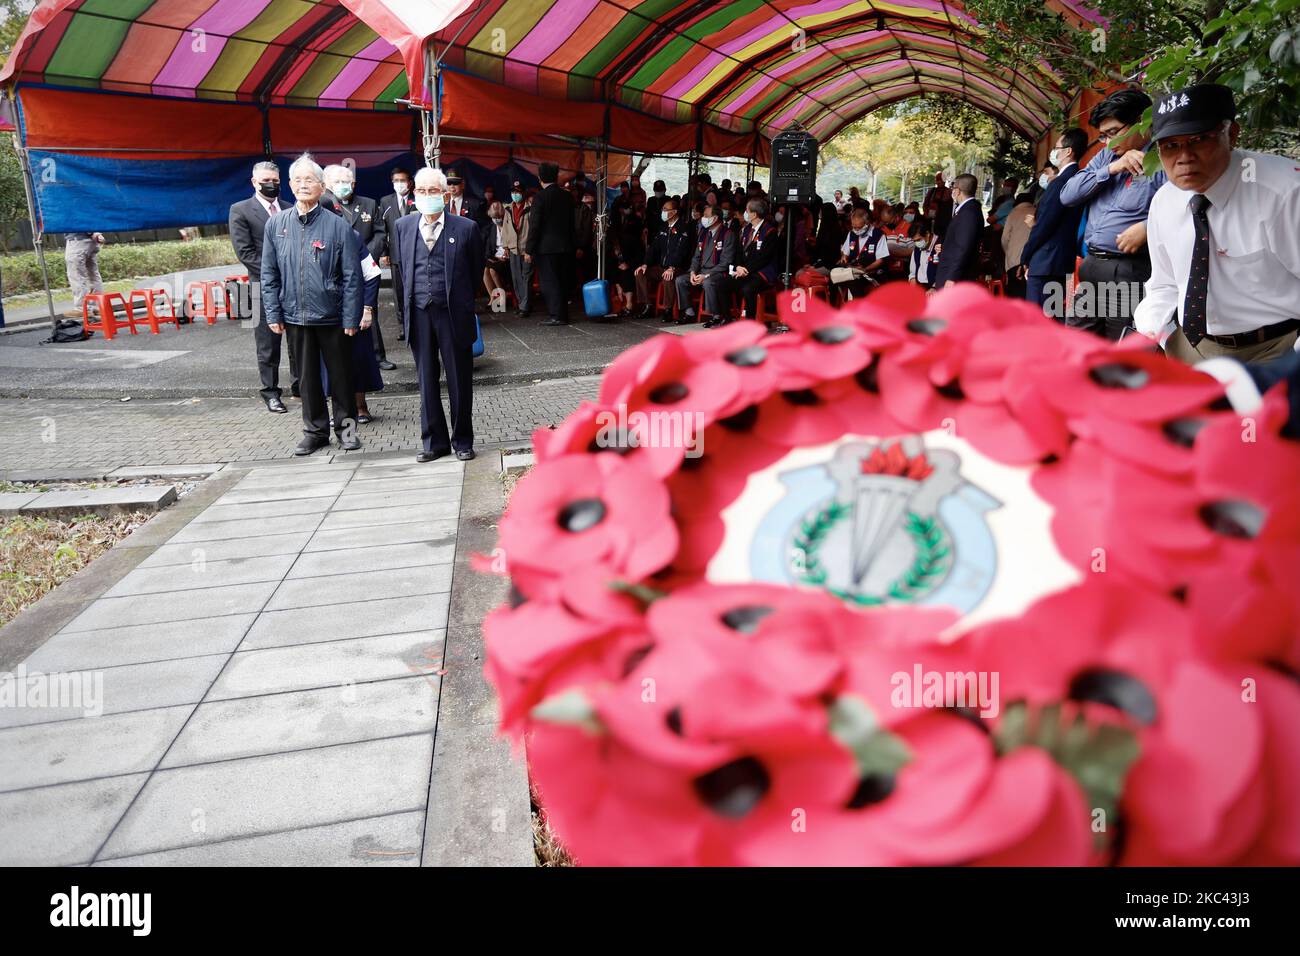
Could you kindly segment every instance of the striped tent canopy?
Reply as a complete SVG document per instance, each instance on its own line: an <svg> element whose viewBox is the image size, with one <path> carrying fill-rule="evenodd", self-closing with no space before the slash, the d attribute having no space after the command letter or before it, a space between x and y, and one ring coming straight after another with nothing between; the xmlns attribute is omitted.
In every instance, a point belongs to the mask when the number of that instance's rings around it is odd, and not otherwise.
<svg viewBox="0 0 1300 956"><path fill-rule="evenodd" d="M340 0L43 0L0 79L158 95L301 106L395 110L395 101L423 88L423 46L431 36L446 67L515 90L558 99L616 103L667 121L708 123L733 132L758 132L769 137L795 119L823 139L875 108L922 93L951 93L1002 119L1024 135L1038 137L1048 125L1051 109L1069 99L1047 62L1024 74L998 67L977 51L985 31L958 3L945 0ZM1046 0L1048 8L1084 27L1100 21L1075 0Z"/></svg>

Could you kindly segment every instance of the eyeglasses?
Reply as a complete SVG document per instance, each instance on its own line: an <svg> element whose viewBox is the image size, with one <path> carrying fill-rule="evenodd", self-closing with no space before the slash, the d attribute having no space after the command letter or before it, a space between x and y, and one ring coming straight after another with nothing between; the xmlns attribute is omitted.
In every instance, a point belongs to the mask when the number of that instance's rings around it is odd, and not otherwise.
<svg viewBox="0 0 1300 956"><path fill-rule="evenodd" d="M1195 151L1216 141L1219 135L1219 131L1215 130L1183 138L1162 140L1157 143L1157 147L1161 156L1172 156L1176 155L1185 149Z"/></svg>
<svg viewBox="0 0 1300 956"><path fill-rule="evenodd" d="M414 191L416 195L425 196L433 196L443 194L445 190L433 187L417 187Z"/></svg>
<svg viewBox="0 0 1300 956"><path fill-rule="evenodd" d="M323 185L320 181L314 177L297 177L290 180L290 181L293 186L315 185Z"/></svg>

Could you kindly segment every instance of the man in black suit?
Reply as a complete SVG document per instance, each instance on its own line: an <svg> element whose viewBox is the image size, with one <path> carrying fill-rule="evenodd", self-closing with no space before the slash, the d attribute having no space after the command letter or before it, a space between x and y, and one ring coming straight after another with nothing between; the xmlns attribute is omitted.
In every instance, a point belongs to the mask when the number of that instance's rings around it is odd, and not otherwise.
<svg viewBox="0 0 1300 956"><path fill-rule="evenodd" d="M703 287L703 306L716 318L728 316L727 284L731 269L736 260L736 238L734 233L721 222L719 208L706 204L702 216L694 253L688 271L675 279L678 302L690 306L690 287ZM693 324L698 318L694 307L688 307L683 316Z"/></svg>
<svg viewBox="0 0 1300 956"><path fill-rule="evenodd" d="M1066 207L1060 200L1061 191L1079 170L1078 164L1088 147L1088 137L1080 128L1065 129L1056 142L1052 157L1058 168L1057 176L1049 184L1037 204L1034 226L1022 249L1020 270L1027 276L1026 299L1041 306L1054 301L1060 308L1051 316L1061 323L1065 321L1065 290L1067 277L1075 270L1079 228L1084 206Z"/></svg>
<svg viewBox="0 0 1300 956"><path fill-rule="evenodd" d="M382 256L376 260L380 266L389 267L393 293L399 319L399 338L404 340L405 334L401 330L400 319L403 314L402 284L399 263L394 255L395 249L395 226L399 218L415 211L412 189L412 177L409 171L400 166L394 168L391 175L394 191L380 200L379 211L384 221L386 241Z"/></svg>
<svg viewBox="0 0 1300 956"><path fill-rule="evenodd" d="M446 212L447 181L441 170L426 168L417 172L414 191L419 215L402 217L397 224L394 245L395 259L402 263L404 313L403 322L417 368L421 407L422 450L416 461L428 462L454 452L459 460L473 459L472 396L472 347L477 335L474 300L484 272L484 251L478 227L472 220ZM450 434L441 401L440 370L445 367L451 416Z"/></svg>
<svg viewBox="0 0 1300 956"><path fill-rule="evenodd" d="M529 215L529 226L525 259L537 265L542 293L547 305L548 317L542 324L552 326L568 324L568 275L574 259L575 243L575 209L569 192L558 185L558 165L549 161L539 164L539 180L543 187L534 200Z"/></svg>
<svg viewBox="0 0 1300 956"><path fill-rule="evenodd" d="M472 219L477 223L480 215L478 203L464 194L464 179L453 169L448 169L447 174L448 191L446 205L447 211L454 215Z"/></svg>
<svg viewBox="0 0 1300 956"><path fill-rule="evenodd" d="M235 253L249 275L254 303L260 302L260 277L265 225L272 214L287 208L290 204L280 200L280 171L274 162L264 161L254 165L252 179L255 195L232 205L229 212L229 232ZM261 383L260 395L271 413L286 413L278 383L282 336L271 331L258 309L255 328L256 355ZM291 378L291 394L297 398L300 393L299 378L295 353L291 344L289 351Z"/></svg>
<svg viewBox="0 0 1300 956"><path fill-rule="evenodd" d="M689 219L683 220L679 213L679 201L666 197L661 205L661 229L650 242L644 263L635 270L637 293L644 305L637 317L643 319L651 315L656 306L656 288L661 290L664 304L661 318L665 321L674 321L675 277L688 269L694 249L697 230Z"/></svg>
<svg viewBox="0 0 1300 956"><path fill-rule="evenodd" d="M932 291L937 291L949 283L975 280L978 276L978 257L980 240L984 229L984 218L980 204L974 197L978 187L976 177L970 174L961 174L954 182L952 189L953 215L939 248L939 262Z"/></svg>
<svg viewBox="0 0 1300 956"><path fill-rule="evenodd" d="M355 194L355 175L351 169L342 165L330 165L325 168L326 188L337 200L343 217L359 235L363 243L377 264L384 253L387 245L386 225L375 200ZM376 356L380 368L387 371L395 369L396 365L388 360L376 309L375 318L370 327Z"/></svg>

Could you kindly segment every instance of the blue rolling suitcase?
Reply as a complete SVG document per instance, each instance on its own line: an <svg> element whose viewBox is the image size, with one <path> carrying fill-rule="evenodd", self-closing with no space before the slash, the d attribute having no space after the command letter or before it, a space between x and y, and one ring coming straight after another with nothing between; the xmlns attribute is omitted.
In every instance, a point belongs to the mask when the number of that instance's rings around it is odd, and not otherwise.
<svg viewBox="0 0 1300 956"><path fill-rule="evenodd" d="M610 303L609 282L605 280L593 280L583 284L583 299L585 311L588 317L596 318L606 316L610 311Z"/></svg>
<svg viewBox="0 0 1300 956"><path fill-rule="evenodd" d="M479 316L475 313L476 334L476 338L472 346L472 357L475 358L481 357L484 353L484 343Z"/></svg>

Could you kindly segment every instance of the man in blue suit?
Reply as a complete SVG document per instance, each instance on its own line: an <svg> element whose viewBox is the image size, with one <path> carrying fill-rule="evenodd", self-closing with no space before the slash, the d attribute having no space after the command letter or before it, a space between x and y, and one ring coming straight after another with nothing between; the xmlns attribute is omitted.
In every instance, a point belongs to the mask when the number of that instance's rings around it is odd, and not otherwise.
<svg viewBox="0 0 1300 956"><path fill-rule="evenodd" d="M941 289L949 283L960 281L972 281L978 278L979 264L979 246L985 224L981 207L975 196L978 186L977 178L970 174L962 174L955 179L952 189L953 213L939 247L939 260L935 274L933 290Z"/></svg>
<svg viewBox="0 0 1300 956"><path fill-rule="evenodd" d="M403 327L415 361L421 400L422 452L416 457L419 462L433 461L454 451L458 460L474 459L472 419L472 348L477 335L474 298L484 272L484 255L475 220L446 212L447 179L439 169L423 168L415 176L414 195L418 214L397 219L395 252L403 285ZM451 417L450 435L441 402L439 357L446 371Z"/></svg>
<svg viewBox="0 0 1300 956"><path fill-rule="evenodd" d="M1078 166L1088 145L1088 136L1080 128L1069 128L1060 135L1051 154L1051 161L1058 171L1056 178L1048 185L1037 206L1034 225L1021 254L1021 268L1027 271L1026 299L1042 306L1049 302L1059 304L1059 309L1049 309L1049 315L1058 321L1064 322L1065 286L1067 277L1075 271L1077 236L1083 211L1082 205L1066 206L1060 200L1061 192L1078 171Z"/></svg>

